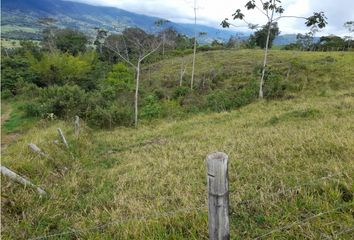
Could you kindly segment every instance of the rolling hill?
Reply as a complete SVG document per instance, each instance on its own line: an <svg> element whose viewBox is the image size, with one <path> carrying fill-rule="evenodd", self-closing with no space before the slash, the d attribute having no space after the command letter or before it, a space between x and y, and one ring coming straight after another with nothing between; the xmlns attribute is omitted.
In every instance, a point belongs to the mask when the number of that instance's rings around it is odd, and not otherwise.
<svg viewBox="0 0 354 240"><path fill-rule="evenodd" d="M103 28L113 32L120 32L127 27L138 27L150 33L156 32L159 30L154 23L158 18L129 12L121 9L110 7L93 6L86 4L68 1L46 0L2 0L2 7L1 11L2 19L2 37L5 38L20 39L18 38L40 39L40 31L43 27L38 22L38 18L45 17L51 17L57 20L57 26L63 28L72 28L77 29L91 36L95 34L95 27ZM198 25L198 32L207 32L206 42L216 39L223 41L227 40L231 36L235 34L235 32L228 30L214 28L202 25ZM169 22L165 27L172 27L181 33L190 36L194 35L194 24L188 24Z"/></svg>
<svg viewBox="0 0 354 240"><path fill-rule="evenodd" d="M55 24L60 28L72 28L80 30L90 36L94 36L96 27L102 28L112 32L120 32L127 27L138 27L148 32L153 33L159 30L154 23L159 18L135 13L112 7L94 6L77 2L57 0L2 0L1 17L1 34L2 38L15 39L24 39L41 40L41 35L42 25L38 23L38 18L47 17L55 18L58 22ZM204 43L209 43L214 40L227 41L232 36L236 34L235 31L219 28L215 28L203 25L197 25L198 32L207 32L206 36L198 40ZM180 33L193 37L194 35L194 24L169 22L164 27L171 27ZM274 45L284 45L296 42L296 34L280 35L275 40ZM242 33L237 34L243 36L240 38L245 39L249 36L249 32Z"/></svg>

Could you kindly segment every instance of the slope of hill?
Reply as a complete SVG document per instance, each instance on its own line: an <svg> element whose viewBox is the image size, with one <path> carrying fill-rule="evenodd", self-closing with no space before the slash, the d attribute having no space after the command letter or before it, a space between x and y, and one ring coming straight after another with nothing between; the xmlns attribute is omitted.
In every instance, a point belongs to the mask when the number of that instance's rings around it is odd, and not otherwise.
<svg viewBox="0 0 354 240"><path fill-rule="evenodd" d="M229 156L230 202L230 226L232 239L320 239L324 238L343 239L352 239L354 178L354 134L354 116L353 55L349 53L322 53L270 51L271 65L281 68L288 67L290 59L295 60L289 80L299 84L300 90L290 98L274 101L259 101L235 111L208 114L204 113L182 120L160 120L143 124L138 128L119 128L108 131L95 131L84 126L78 139L74 136L72 123L44 120L8 147L2 157L2 164L26 176L49 193L47 197L40 198L34 190L18 185L3 177L1 182L2 210L2 238L7 239L25 239L54 234L53 238L66 239L208 239L205 156L214 150L225 151ZM239 76L249 75L257 57L261 59L262 51L219 51L197 54L198 76L208 72L212 64L226 72L222 87L230 87L245 80ZM164 80L178 85L174 65L182 59L177 58L163 61L154 65L151 76L162 85ZM57 138L57 127L63 129L69 143L69 149L53 143ZM50 156L42 157L30 152L26 144L31 142L36 144Z"/></svg>
<svg viewBox="0 0 354 240"><path fill-rule="evenodd" d="M2 0L2 6L1 10L2 16L2 36L8 38L18 38L21 32L24 37L40 39L39 31L42 26L36 21L41 17L52 17L58 20L57 26L62 27L68 27L78 29L94 37L95 32L94 28L97 27L103 28L113 32L119 32L128 27L132 27L136 26L148 32L156 32L158 30L154 23L159 18L129 12L118 8L94 6L86 4L74 2L57 0ZM207 32L207 36L205 40L211 41L212 39L227 40L230 36L235 34L235 32L223 29L218 29L202 25L198 25L199 31ZM165 27L174 27L178 32L190 36L194 36L194 25L188 24L180 24L172 22Z"/></svg>

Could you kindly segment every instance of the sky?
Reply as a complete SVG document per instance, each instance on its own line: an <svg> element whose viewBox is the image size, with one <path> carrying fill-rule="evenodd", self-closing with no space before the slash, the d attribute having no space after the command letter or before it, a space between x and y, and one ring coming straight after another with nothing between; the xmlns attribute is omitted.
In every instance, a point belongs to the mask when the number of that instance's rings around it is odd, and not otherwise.
<svg viewBox="0 0 354 240"><path fill-rule="evenodd" d="M342 25L347 21L354 20L354 0L282 0L282 5L285 10L284 15L293 15L306 17L311 16L314 12L323 11L327 17L328 24L326 28L317 34L322 35L336 34L342 36L348 35L347 31ZM87 3L94 5L105 6L111 6L138 13L167 19L171 21L183 23L194 23L194 0L70 0L73 1ZM239 7L247 17L245 19L249 22L262 25L266 23L266 17L256 10L246 10L244 7L248 0L197 0L197 23L215 27L220 27L220 22L227 17L232 20L231 16ZM284 18L279 21L279 27L282 34L301 33L305 33L309 31L304 24L305 20L301 19ZM246 31L247 28L237 27L239 28L230 28L236 31ZM236 25L242 25L242 22L236 21L230 21ZM260 0L255 1L260 3Z"/></svg>

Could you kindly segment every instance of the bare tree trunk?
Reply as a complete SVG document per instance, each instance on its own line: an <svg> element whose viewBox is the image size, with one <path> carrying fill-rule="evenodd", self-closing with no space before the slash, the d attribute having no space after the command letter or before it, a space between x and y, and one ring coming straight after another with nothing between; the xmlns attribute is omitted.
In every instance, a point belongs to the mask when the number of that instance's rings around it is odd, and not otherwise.
<svg viewBox="0 0 354 240"><path fill-rule="evenodd" d="M163 37L162 48L163 57L164 57L165 51L165 33L163 33Z"/></svg>
<svg viewBox="0 0 354 240"><path fill-rule="evenodd" d="M186 69L186 68L183 63L183 58L182 60L180 74L180 82L179 86L182 86L183 82L183 77L185 73Z"/></svg>
<svg viewBox="0 0 354 240"><path fill-rule="evenodd" d="M264 95L263 92L264 79L267 63L268 52L269 46L270 35L271 31L271 27L273 20L274 13L275 9L273 7L271 16L272 17L268 18L268 30L266 42L264 57L263 65L262 74L260 82L259 97L259 98L263 98ZM274 2L274 0L273 0L273 4Z"/></svg>
<svg viewBox="0 0 354 240"><path fill-rule="evenodd" d="M194 79L195 65L196 49L196 42L197 44L196 39L197 35L196 30L196 0L194 0L194 14L195 20L194 18L195 22L194 35L194 42L193 59L192 69L191 84L191 89L193 89Z"/></svg>
<svg viewBox="0 0 354 240"><path fill-rule="evenodd" d="M135 102L134 100L135 108L135 115L134 122L136 128L138 124L138 100L139 86L140 70L140 61L141 61L139 58L138 63L136 69L136 81L135 98Z"/></svg>
<svg viewBox="0 0 354 240"><path fill-rule="evenodd" d="M262 74L260 82L259 94L259 98L263 98L263 89L264 79L266 68L268 52L269 41L270 37L271 26L271 22L268 22L269 26L268 25L268 30L266 43L264 57L262 72Z"/></svg>

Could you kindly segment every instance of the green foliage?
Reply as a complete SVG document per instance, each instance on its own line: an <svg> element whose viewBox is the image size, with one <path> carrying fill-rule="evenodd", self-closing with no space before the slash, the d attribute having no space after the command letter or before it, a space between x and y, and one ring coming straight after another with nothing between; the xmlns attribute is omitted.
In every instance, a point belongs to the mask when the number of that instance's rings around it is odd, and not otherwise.
<svg viewBox="0 0 354 240"><path fill-rule="evenodd" d="M254 33L254 35L251 35L250 39L254 38L254 43L255 41L256 45L262 48L264 48L266 47L266 43L268 32L269 24L266 24L259 30ZM280 32L279 29L277 22L273 22L275 23L272 23L270 29L269 43L268 45L270 49L276 36L278 36Z"/></svg>
<svg viewBox="0 0 354 240"><path fill-rule="evenodd" d="M130 91L134 90L134 77L133 72L122 63L118 63L118 64L113 65L111 72L109 72L105 81L107 83L112 86L119 91L121 91L125 90Z"/></svg>
<svg viewBox="0 0 354 240"><path fill-rule="evenodd" d="M2 91L7 90L12 92L12 94L17 94L17 90L16 86L18 82L29 82L38 83L38 76L35 72L30 69L30 62L24 57L20 55L16 55L9 57L2 57L1 62L1 87Z"/></svg>
<svg viewBox="0 0 354 240"><path fill-rule="evenodd" d="M36 116L43 117L51 113L60 118L72 118L76 115L82 116L86 109L87 103L87 95L84 90L79 87L75 85L73 86L66 85L62 86L52 86L41 90L39 96L36 100L31 103L27 103L26 109L27 115L32 116Z"/></svg>
<svg viewBox="0 0 354 240"><path fill-rule="evenodd" d="M113 103L108 106L104 107L98 106L93 109L89 114L88 123L92 126L100 128L111 128L118 125L123 126L129 126L133 124L133 120L132 119L133 113L132 108L126 107L128 106L123 106L120 104Z"/></svg>
<svg viewBox="0 0 354 240"><path fill-rule="evenodd" d="M176 87L173 93L173 98L176 99L180 97L184 97L185 96L191 91L189 87L182 86L178 86L177 89Z"/></svg>
<svg viewBox="0 0 354 240"><path fill-rule="evenodd" d="M217 90L207 96L208 107L212 110L218 112L229 110L233 107L232 106L234 95L231 91Z"/></svg>
<svg viewBox="0 0 354 240"><path fill-rule="evenodd" d="M154 95L149 95L145 98L144 103L144 104L141 109L141 117L146 119L150 119L157 118L161 116L161 106L156 96Z"/></svg>
<svg viewBox="0 0 354 240"><path fill-rule="evenodd" d="M256 81L251 81L245 86L241 89L237 91L225 90L218 90L214 91L210 94L207 97L208 108L212 110L217 112L226 111L244 106L252 102L256 98L257 94L257 85Z"/></svg>
<svg viewBox="0 0 354 240"><path fill-rule="evenodd" d="M41 59L39 61L33 57L29 56L30 66L30 70L34 72L41 77L40 78L41 83L47 86L71 84L84 85L92 66L91 65L95 57L94 52L88 52L77 56L73 56L67 53L53 52L55 53L44 53Z"/></svg>
<svg viewBox="0 0 354 240"><path fill-rule="evenodd" d="M265 99L271 99L282 98L285 94L286 89L286 85L283 81L283 77L277 69L268 68L265 75L264 94Z"/></svg>
<svg viewBox="0 0 354 240"><path fill-rule="evenodd" d="M88 42L88 38L82 33L76 30L70 29L62 29L55 31L55 33L54 41L56 48L65 53L67 53L71 54L75 56L81 52L85 52L86 50L86 45Z"/></svg>

